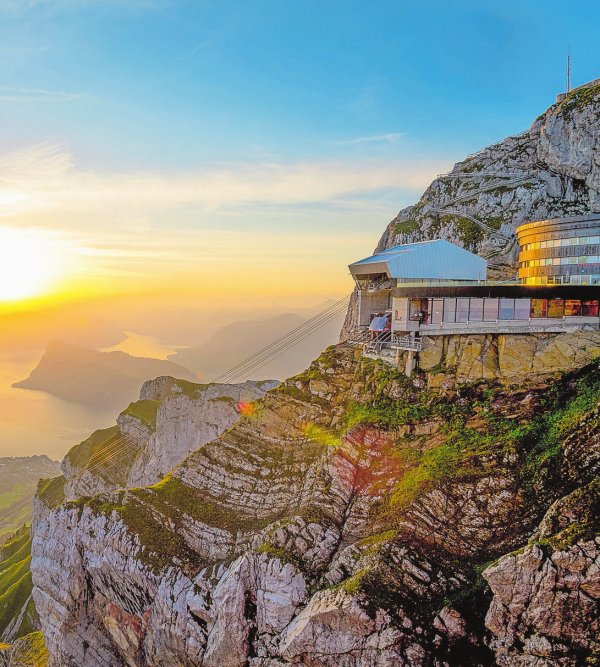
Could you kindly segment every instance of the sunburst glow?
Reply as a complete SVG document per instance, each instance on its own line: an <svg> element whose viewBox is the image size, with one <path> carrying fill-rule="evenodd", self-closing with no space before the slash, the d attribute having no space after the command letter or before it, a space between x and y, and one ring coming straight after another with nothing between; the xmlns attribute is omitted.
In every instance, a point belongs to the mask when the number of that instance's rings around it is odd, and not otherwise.
<svg viewBox="0 0 600 667"><path fill-rule="evenodd" d="M50 289L57 260L56 254L51 243L32 232L10 229L0 229L0 301L12 301L40 295Z"/></svg>

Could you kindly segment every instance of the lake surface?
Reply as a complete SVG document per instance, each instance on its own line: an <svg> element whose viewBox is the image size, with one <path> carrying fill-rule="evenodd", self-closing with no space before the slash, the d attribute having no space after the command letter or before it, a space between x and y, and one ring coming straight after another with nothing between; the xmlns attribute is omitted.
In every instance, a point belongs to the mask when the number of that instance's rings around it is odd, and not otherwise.
<svg viewBox="0 0 600 667"><path fill-rule="evenodd" d="M96 409L76 403L69 402L42 392L12 388L12 384L27 377L39 361L39 357L14 359L10 354L0 352L0 456L26 456L45 453L52 459L61 460L70 448L88 437L93 431L113 425L119 413L126 405L116 409ZM103 351L120 350L136 356L144 356L164 359L176 350L177 346L166 345L152 337L127 332L129 337L118 345Z"/></svg>
<svg viewBox="0 0 600 667"><path fill-rule="evenodd" d="M142 357L148 357L157 359L166 360L169 355L174 353L177 349L181 349L187 346L165 344L161 342L155 337L142 335L126 331L127 338L115 346L108 348L102 348L102 352L119 351L125 352L133 356Z"/></svg>

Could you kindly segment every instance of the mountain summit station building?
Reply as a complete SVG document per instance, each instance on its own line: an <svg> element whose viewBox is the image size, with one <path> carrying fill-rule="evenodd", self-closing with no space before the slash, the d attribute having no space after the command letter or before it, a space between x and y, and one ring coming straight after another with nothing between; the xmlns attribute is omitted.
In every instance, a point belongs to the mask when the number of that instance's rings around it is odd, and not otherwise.
<svg viewBox="0 0 600 667"><path fill-rule="evenodd" d="M518 275L514 281L487 282L487 262L482 258L443 239L399 245L349 265L350 271L358 287L358 310L356 326L349 336L350 342L364 343L366 356L394 357L394 350L420 351L421 337L457 334L564 333L583 328L599 330L600 270L600 215L532 222L520 226L516 231L520 246Z"/></svg>

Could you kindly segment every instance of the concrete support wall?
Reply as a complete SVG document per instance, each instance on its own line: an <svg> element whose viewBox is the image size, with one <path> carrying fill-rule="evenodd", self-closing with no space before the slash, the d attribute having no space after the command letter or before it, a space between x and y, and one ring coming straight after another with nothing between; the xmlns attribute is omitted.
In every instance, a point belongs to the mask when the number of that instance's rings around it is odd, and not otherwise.
<svg viewBox="0 0 600 667"><path fill-rule="evenodd" d="M362 289L359 293L359 306L358 325L361 326L369 325L370 321L370 314L375 313L382 312L389 309L391 298L391 291L386 291L370 292Z"/></svg>

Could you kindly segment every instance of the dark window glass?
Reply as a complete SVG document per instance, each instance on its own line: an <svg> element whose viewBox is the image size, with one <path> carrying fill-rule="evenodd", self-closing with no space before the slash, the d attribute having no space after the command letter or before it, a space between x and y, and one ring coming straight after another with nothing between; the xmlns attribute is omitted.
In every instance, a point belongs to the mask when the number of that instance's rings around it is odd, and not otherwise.
<svg viewBox="0 0 600 667"><path fill-rule="evenodd" d="M531 299L515 299L514 318L516 320L528 320L530 316L531 303ZM501 310L501 320L502 318L502 308Z"/></svg>
<svg viewBox="0 0 600 667"><path fill-rule="evenodd" d="M543 318L547 316L547 301L543 299L531 299L531 318Z"/></svg>
<svg viewBox="0 0 600 667"><path fill-rule="evenodd" d="M582 316L593 317L597 317L599 312L599 301L583 301L582 304Z"/></svg>
<svg viewBox="0 0 600 667"><path fill-rule="evenodd" d="M514 299L500 298L500 320L510 320L514 319L515 301Z"/></svg>
<svg viewBox="0 0 600 667"><path fill-rule="evenodd" d="M471 298L470 303L469 320L479 322L483 320L483 306L484 298Z"/></svg>
<svg viewBox="0 0 600 667"><path fill-rule="evenodd" d="M558 318L563 317L564 309L564 301L561 299L548 300L548 312L547 317L552 318Z"/></svg>
<svg viewBox="0 0 600 667"><path fill-rule="evenodd" d="M581 300L565 300L564 315L567 316L581 316Z"/></svg>
<svg viewBox="0 0 600 667"><path fill-rule="evenodd" d="M498 321L498 310L499 306L497 298L486 298L484 301L484 321Z"/></svg>
<svg viewBox="0 0 600 667"><path fill-rule="evenodd" d="M457 299L453 298L445 298L444 301L444 313L443 318L445 323L446 322L452 323L456 322L456 303Z"/></svg>
<svg viewBox="0 0 600 667"><path fill-rule="evenodd" d="M469 298L458 298L456 308L456 322L460 323L464 323L468 322L469 316Z"/></svg>

